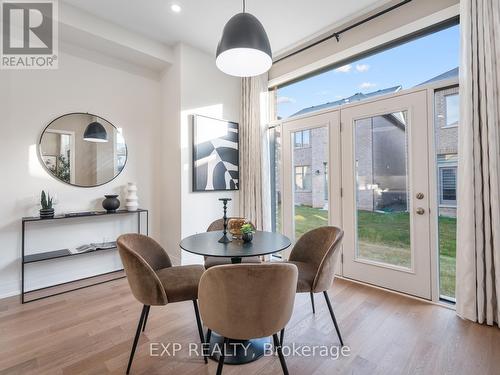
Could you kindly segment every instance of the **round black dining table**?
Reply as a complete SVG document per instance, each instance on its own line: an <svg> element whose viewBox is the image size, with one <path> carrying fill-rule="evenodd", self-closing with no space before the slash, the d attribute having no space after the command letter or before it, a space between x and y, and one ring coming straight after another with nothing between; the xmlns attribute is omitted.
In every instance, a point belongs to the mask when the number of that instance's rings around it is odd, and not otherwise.
<svg viewBox="0 0 500 375"><path fill-rule="evenodd" d="M221 243L217 241L223 236L223 231L212 231L197 234L187 237L181 241L180 246L185 251L195 254L212 257L231 258L231 263L241 263L242 258L249 257L261 256L279 252L289 247L291 243L287 237L279 233L263 231L256 231L253 235L253 240L247 244L240 240L233 240L228 243Z"/></svg>
<svg viewBox="0 0 500 375"><path fill-rule="evenodd" d="M255 231L252 242L246 243L242 241L233 239L230 243L221 243L217 241L223 236L223 231L213 231L211 232L204 232L187 237L181 241L180 246L183 250L194 254L213 257L230 258L232 263L241 263L243 257L250 257L261 256L279 252L288 248L291 244L290 239L281 234L272 232L262 231ZM229 349L226 353L224 363L235 365L251 362L263 356L265 348L265 344L269 342L269 337L249 340L237 340L231 339ZM214 332L211 333L210 340L210 348L211 358L218 361L219 356L219 352L223 347L224 338ZM261 293L267 293L264 289Z"/></svg>

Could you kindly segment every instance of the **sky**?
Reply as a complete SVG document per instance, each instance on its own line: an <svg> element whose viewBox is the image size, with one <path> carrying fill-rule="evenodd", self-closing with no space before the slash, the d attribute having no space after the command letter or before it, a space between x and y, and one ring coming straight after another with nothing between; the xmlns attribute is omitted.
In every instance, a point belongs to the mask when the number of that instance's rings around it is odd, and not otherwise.
<svg viewBox="0 0 500 375"><path fill-rule="evenodd" d="M405 89L410 88L454 68L459 65L459 26L457 25L441 31L428 35L374 55L357 60L351 63L278 89L278 117L286 118L304 108L338 100L352 95L359 92L366 93L400 85Z"/></svg>

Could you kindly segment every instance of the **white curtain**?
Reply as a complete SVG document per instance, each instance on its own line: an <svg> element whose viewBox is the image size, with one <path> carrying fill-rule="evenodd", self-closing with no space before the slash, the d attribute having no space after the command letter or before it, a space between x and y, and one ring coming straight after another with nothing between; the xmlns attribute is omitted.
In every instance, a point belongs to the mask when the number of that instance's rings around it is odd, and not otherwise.
<svg viewBox="0 0 500 375"><path fill-rule="evenodd" d="M461 0L461 20L462 46L460 76L461 115L459 131L458 205L457 240L457 284L456 289L457 313L460 317L490 325L500 323L500 312L498 304L500 300L500 206L499 202L500 186L500 133L499 129L500 109L500 0Z"/></svg>
<svg viewBox="0 0 500 375"><path fill-rule="evenodd" d="M240 190L239 203L240 215L251 221L259 230L271 230L270 188L269 157L269 145L267 131L267 110L268 106L267 97L267 75L257 77L243 78L242 83L240 131L240 177L239 186Z"/></svg>

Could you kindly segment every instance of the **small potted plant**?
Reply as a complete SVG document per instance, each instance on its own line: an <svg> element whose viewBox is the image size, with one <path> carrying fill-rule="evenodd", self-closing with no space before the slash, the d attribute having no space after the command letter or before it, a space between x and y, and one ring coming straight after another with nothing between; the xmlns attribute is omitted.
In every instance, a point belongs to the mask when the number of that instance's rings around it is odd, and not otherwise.
<svg viewBox="0 0 500 375"><path fill-rule="evenodd" d="M240 230L242 234L242 238L243 242L247 243L252 241L253 239L254 228L250 223L246 223L242 225Z"/></svg>
<svg viewBox="0 0 500 375"><path fill-rule="evenodd" d="M39 212L40 212L40 218L50 218L54 217L53 198L47 193L46 195L45 191L42 191L41 196L41 200L40 202L42 207Z"/></svg>

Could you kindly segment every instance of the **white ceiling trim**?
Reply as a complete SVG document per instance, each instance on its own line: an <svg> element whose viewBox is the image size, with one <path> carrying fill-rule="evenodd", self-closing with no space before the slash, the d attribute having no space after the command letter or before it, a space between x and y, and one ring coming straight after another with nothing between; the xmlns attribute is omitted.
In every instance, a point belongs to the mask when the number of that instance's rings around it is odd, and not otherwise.
<svg viewBox="0 0 500 375"><path fill-rule="evenodd" d="M290 53L316 41L332 33L336 29L351 22L352 21L366 14L371 12L376 9L379 8L392 1L393 0L379 0L370 6L368 6L361 10L341 20L326 27L311 35L309 35L298 41L274 53L273 59L276 60Z"/></svg>
<svg viewBox="0 0 500 375"><path fill-rule="evenodd" d="M97 51L158 71L162 70L173 62L173 52L171 48L161 43L128 30L88 13L68 4L59 2L59 37L64 42Z"/></svg>

